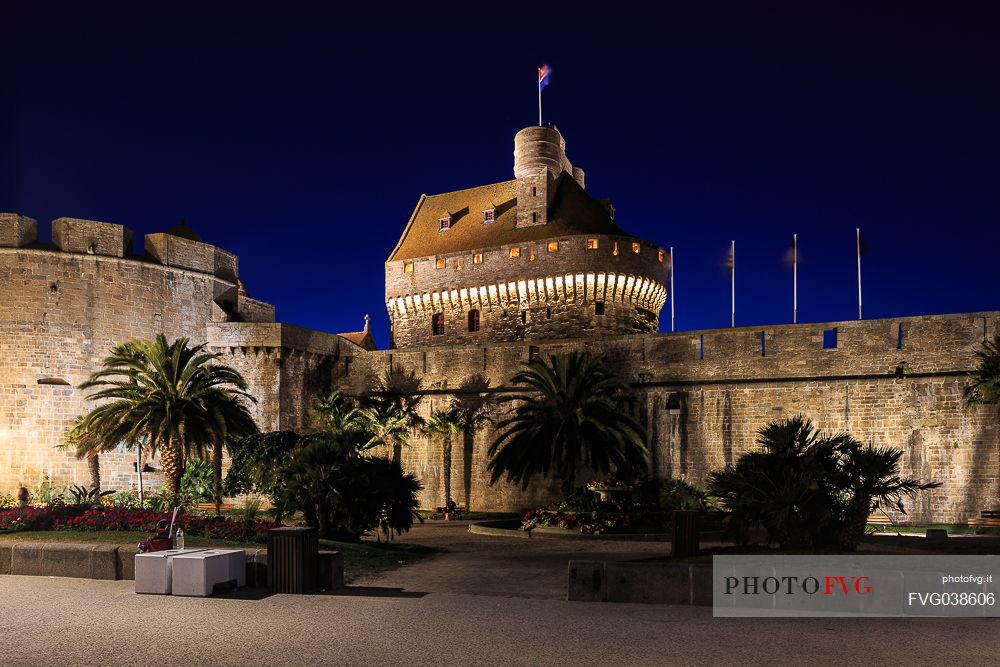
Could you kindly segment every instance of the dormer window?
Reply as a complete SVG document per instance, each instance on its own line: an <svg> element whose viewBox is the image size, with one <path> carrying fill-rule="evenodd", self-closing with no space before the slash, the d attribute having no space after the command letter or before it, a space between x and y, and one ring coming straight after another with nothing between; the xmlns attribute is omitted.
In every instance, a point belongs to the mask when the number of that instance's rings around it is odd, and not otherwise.
<svg viewBox="0 0 1000 667"><path fill-rule="evenodd" d="M483 261L483 255L480 251L480 253L474 253L473 256L473 263L476 264L481 264Z"/></svg>
<svg viewBox="0 0 1000 667"><path fill-rule="evenodd" d="M495 218L495 208L491 208L483 210L483 223L490 223L494 222Z"/></svg>
<svg viewBox="0 0 1000 667"><path fill-rule="evenodd" d="M551 253L553 252L557 252L559 248L559 244L558 241L549 241L547 245L547 251Z"/></svg>
<svg viewBox="0 0 1000 667"><path fill-rule="evenodd" d="M412 273L414 268L413 263L414 262L405 262L404 265L404 273Z"/></svg>
<svg viewBox="0 0 1000 667"><path fill-rule="evenodd" d="M439 269L444 269L446 265L446 260L442 258L438 258L437 260L436 258L436 268Z"/></svg>
<svg viewBox="0 0 1000 667"><path fill-rule="evenodd" d="M658 259L659 263L663 263L665 258L665 254L663 250L662 249L658 251Z"/></svg>
<svg viewBox="0 0 1000 667"><path fill-rule="evenodd" d="M589 238L591 239L587 239L587 244L586 246L588 250L593 250L598 249L599 246L598 239L594 238Z"/></svg>
<svg viewBox="0 0 1000 667"><path fill-rule="evenodd" d="M613 241L613 250L612 252L613 256L618 256L619 254L618 244L616 240L614 243Z"/></svg>
<svg viewBox="0 0 1000 667"><path fill-rule="evenodd" d="M509 257L514 258L520 257L521 253L521 247L511 247L509 250Z"/></svg>
<svg viewBox="0 0 1000 667"><path fill-rule="evenodd" d="M439 231L446 231L450 228L451 222L451 216L446 216L448 217L443 217L438 219L439 225Z"/></svg>
<svg viewBox="0 0 1000 667"><path fill-rule="evenodd" d="M641 247L639 242L632 242L632 252L636 254L640 254Z"/></svg>

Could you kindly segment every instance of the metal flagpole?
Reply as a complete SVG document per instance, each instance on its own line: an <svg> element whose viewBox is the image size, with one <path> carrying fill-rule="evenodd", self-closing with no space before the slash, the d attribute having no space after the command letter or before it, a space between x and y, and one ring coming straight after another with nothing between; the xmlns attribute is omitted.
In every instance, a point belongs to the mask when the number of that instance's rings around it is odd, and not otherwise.
<svg viewBox="0 0 1000 667"><path fill-rule="evenodd" d="M862 294L861 271L861 251L860 228L856 228L857 250L857 260L858 282L858 319L862 320Z"/></svg>
<svg viewBox="0 0 1000 667"><path fill-rule="evenodd" d="M670 247L670 289L671 319L671 332L675 331L675 308L674 303L675 303L674 280L674 256L673 247Z"/></svg>
<svg viewBox="0 0 1000 667"><path fill-rule="evenodd" d="M797 323L797 234L793 234L793 323Z"/></svg>
<svg viewBox="0 0 1000 667"><path fill-rule="evenodd" d="M541 78L539 78L538 85L538 99L539 119L539 123L538 121L539 126L542 126L542 95Z"/></svg>
<svg viewBox="0 0 1000 667"><path fill-rule="evenodd" d="M731 240L731 245L731 323L731 327L735 328L735 240Z"/></svg>

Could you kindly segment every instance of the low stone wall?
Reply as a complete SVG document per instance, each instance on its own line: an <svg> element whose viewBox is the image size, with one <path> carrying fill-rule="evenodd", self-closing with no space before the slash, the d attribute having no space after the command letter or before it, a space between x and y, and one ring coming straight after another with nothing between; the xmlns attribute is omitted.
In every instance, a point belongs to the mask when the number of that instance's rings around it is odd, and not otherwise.
<svg viewBox="0 0 1000 667"><path fill-rule="evenodd" d="M571 560L568 567L568 601L626 602L708 606L712 606L712 565L706 564L614 562Z"/></svg>
<svg viewBox="0 0 1000 667"><path fill-rule="evenodd" d="M0 542L0 575L6 574L36 576L52 576L106 580L135 580L135 556L139 551L136 546L103 544L8 542ZM318 587L322 590L335 590L344 586L343 556L340 552L320 550ZM246 550L246 586L267 588L267 549Z"/></svg>

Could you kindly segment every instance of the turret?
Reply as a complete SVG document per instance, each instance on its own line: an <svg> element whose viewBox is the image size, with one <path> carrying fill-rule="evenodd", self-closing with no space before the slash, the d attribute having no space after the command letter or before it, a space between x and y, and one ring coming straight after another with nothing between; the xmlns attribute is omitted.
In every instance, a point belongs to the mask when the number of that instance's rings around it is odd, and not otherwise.
<svg viewBox="0 0 1000 667"><path fill-rule="evenodd" d="M514 173L518 183L517 197L518 209L516 227L522 227L546 224L549 205L554 194L556 181L564 172L575 180L580 186L584 188L584 170L573 166L567 158L565 140L556 127L532 126L521 130L514 137Z"/></svg>

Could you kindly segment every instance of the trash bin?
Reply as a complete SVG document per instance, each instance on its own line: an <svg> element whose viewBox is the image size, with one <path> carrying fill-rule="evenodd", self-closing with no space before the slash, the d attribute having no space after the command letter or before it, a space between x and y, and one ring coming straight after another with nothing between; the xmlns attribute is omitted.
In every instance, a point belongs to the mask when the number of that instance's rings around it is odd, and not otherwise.
<svg viewBox="0 0 1000 667"><path fill-rule="evenodd" d="M699 522L699 513L695 511L673 511L671 520L672 532L672 542L671 559L682 559L698 554L700 547Z"/></svg>
<svg viewBox="0 0 1000 667"><path fill-rule="evenodd" d="M318 563L319 559L318 536L315 528L282 527L269 530L267 534L267 575L268 587L272 593L287 593L302 594L317 588L318 580Z"/></svg>

